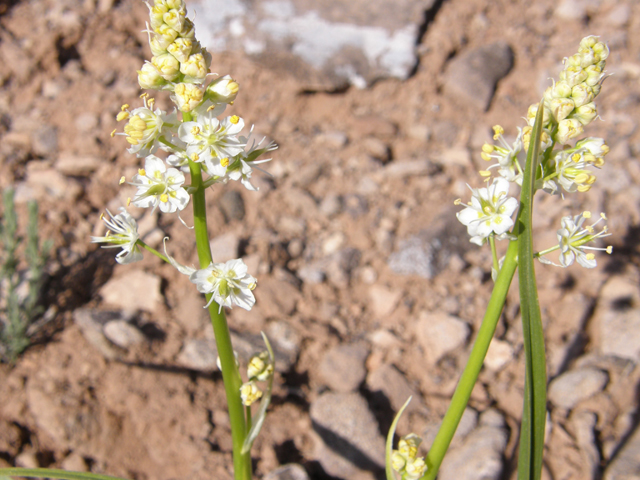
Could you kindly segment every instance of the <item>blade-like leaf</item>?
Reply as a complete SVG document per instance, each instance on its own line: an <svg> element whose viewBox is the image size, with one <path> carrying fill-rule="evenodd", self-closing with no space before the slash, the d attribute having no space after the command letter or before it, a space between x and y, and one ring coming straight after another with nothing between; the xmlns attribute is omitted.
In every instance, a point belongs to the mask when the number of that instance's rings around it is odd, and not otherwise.
<svg viewBox="0 0 640 480"><path fill-rule="evenodd" d="M385 464L385 468L387 480L396 480L396 476L392 467L391 459L393 447L393 441L397 425L404 411L411 401L412 397L410 396L405 403L398 412L395 417L392 423L386 439Z"/></svg>
<svg viewBox="0 0 640 480"><path fill-rule="evenodd" d="M75 472L62 470L41 468L29 469L31 468L0 468L0 480L10 480L11 477L46 478L65 480L125 480L118 477L109 476L105 475L85 472Z"/></svg>
<svg viewBox="0 0 640 480"><path fill-rule="evenodd" d="M536 176L540 154L543 114L544 108L540 103L532 131L522 186L518 236L519 240L519 275L521 310L525 358L525 386L518 461L518 480L539 480L541 476L546 414L546 365L544 341L533 258L532 223L532 210Z"/></svg>
<svg viewBox="0 0 640 480"><path fill-rule="evenodd" d="M273 379L275 371L275 359L273 351L267 337L264 332L261 332L264 341L269 354L270 364L273 370L268 380L266 390L263 395L258 409L252 419L252 426L243 444L242 450L242 454L249 452L260 431L266 417L266 412L271 400L272 393Z"/></svg>

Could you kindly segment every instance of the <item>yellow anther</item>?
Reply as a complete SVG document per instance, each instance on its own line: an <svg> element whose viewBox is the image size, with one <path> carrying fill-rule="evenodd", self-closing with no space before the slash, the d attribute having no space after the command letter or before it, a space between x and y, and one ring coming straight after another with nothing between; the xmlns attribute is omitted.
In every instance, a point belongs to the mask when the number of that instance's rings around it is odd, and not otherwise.
<svg viewBox="0 0 640 480"><path fill-rule="evenodd" d="M132 145L137 145L140 143L137 140L129 136L127 138L126 136L126 141Z"/></svg>
<svg viewBox="0 0 640 480"><path fill-rule="evenodd" d="M607 218L605 214L606 213L601 212L603 213L600 213L600 217L604 220L607 220Z"/></svg>
<svg viewBox="0 0 640 480"><path fill-rule="evenodd" d="M122 176L119 181L119 185L120 185L124 184L126 180L125 176Z"/></svg>
<svg viewBox="0 0 640 480"><path fill-rule="evenodd" d="M126 111L122 111L117 114L116 119L117 121L121 121L125 119L129 118L130 114Z"/></svg>
<svg viewBox="0 0 640 480"><path fill-rule="evenodd" d="M583 193L584 193L590 190L591 189L591 185L580 185L577 187L577 191Z"/></svg>
<svg viewBox="0 0 640 480"><path fill-rule="evenodd" d="M99 219L102 220L104 220L105 216L103 211L100 215Z"/></svg>
<svg viewBox="0 0 640 480"><path fill-rule="evenodd" d="M586 183L590 185L593 185L596 181L596 176L594 175L590 175Z"/></svg>
<svg viewBox="0 0 640 480"><path fill-rule="evenodd" d="M256 288L257 284L258 283L254 282L252 283L247 287L251 290L254 290Z"/></svg>
<svg viewBox="0 0 640 480"><path fill-rule="evenodd" d="M608 246L605 251L607 252L605 253L611 254L612 252L613 247L612 246Z"/></svg>
<svg viewBox="0 0 640 480"><path fill-rule="evenodd" d="M191 160L194 162L198 162L200 158L198 153L193 153L191 157Z"/></svg>
<svg viewBox="0 0 640 480"><path fill-rule="evenodd" d="M594 161L593 160L593 165L598 168L601 168L604 164L605 163L604 158L600 157L596 157Z"/></svg>
<svg viewBox="0 0 640 480"><path fill-rule="evenodd" d="M232 124L237 124L239 122L240 118L238 116L234 115L229 118L231 119L229 119Z"/></svg>
<svg viewBox="0 0 640 480"><path fill-rule="evenodd" d="M588 233L593 234L595 230L594 229L592 226L586 226L585 229L586 229Z"/></svg>
<svg viewBox="0 0 640 480"><path fill-rule="evenodd" d="M115 137L116 133L117 130L115 129L111 132L110 136L111 134L111 137Z"/></svg>
<svg viewBox="0 0 640 480"><path fill-rule="evenodd" d="M582 184L587 183L587 182L589 179L589 174L585 173L580 173L574 177L574 182L578 184Z"/></svg>
<svg viewBox="0 0 640 480"><path fill-rule="evenodd" d="M154 98L150 98L147 103L148 103L148 106L151 110L155 104L155 100Z"/></svg>
<svg viewBox="0 0 640 480"><path fill-rule="evenodd" d="M146 93L142 93L139 97L139 98L144 99L149 96L149 94L145 92Z"/></svg>
<svg viewBox="0 0 640 480"><path fill-rule="evenodd" d="M129 108L129 105L128 104L124 104L121 106L121 110L124 111Z"/></svg>
<svg viewBox="0 0 640 480"><path fill-rule="evenodd" d="M482 159L486 161L490 161L492 160L491 156L483 151L480 156L481 156Z"/></svg>
<svg viewBox="0 0 640 480"><path fill-rule="evenodd" d="M213 110L214 108L215 110L216 105L210 105L207 109L206 111L209 112Z"/></svg>
<svg viewBox="0 0 640 480"><path fill-rule="evenodd" d="M493 153L493 152L495 149L494 145L490 145L492 144L485 143L482 147L482 152L485 153L489 153L487 154Z"/></svg>
<svg viewBox="0 0 640 480"><path fill-rule="evenodd" d="M146 176L146 173L145 169L141 168L139 169L138 170L138 174L142 176Z"/></svg>
<svg viewBox="0 0 640 480"><path fill-rule="evenodd" d="M229 164L229 158L227 157L225 157L220 160L221 164L223 167L227 167Z"/></svg>
<svg viewBox="0 0 640 480"><path fill-rule="evenodd" d="M126 205L129 206L130 206L131 202L131 198L130 197L128 198L127 199Z"/></svg>
<svg viewBox="0 0 640 480"><path fill-rule="evenodd" d="M483 170L479 171L479 173L482 177L489 177L491 176L491 172L487 170Z"/></svg>
<svg viewBox="0 0 640 480"><path fill-rule="evenodd" d="M191 134L195 136L199 135L201 130L200 131L200 127L196 125L197 126L193 126L191 130Z"/></svg>
<svg viewBox="0 0 640 480"><path fill-rule="evenodd" d="M160 201L164 203L167 203L169 199L168 195L166 193L161 195L160 196Z"/></svg>
<svg viewBox="0 0 640 480"><path fill-rule="evenodd" d="M462 199L460 198L456 198L458 199L454 200L454 205L461 205L462 203Z"/></svg>
<svg viewBox="0 0 640 480"><path fill-rule="evenodd" d="M582 215L585 219L590 219L592 217L592 213L589 211L584 211Z"/></svg>
<svg viewBox="0 0 640 480"><path fill-rule="evenodd" d="M573 153L575 154L572 154L571 159L572 161L576 162L576 163L580 161L581 157L581 155L577 153Z"/></svg>
<svg viewBox="0 0 640 480"><path fill-rule="evenodd" d="M494 140L498 140L499 137L504 134L504 129L500 125L497 125L493 126L494 135L493 138Z"/></svg>

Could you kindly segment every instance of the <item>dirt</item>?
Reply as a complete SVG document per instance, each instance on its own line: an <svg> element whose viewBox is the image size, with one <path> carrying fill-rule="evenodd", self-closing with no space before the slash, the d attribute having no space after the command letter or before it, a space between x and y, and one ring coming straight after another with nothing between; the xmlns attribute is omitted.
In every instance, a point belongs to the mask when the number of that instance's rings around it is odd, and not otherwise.
<svg viewBox="0 0 640 480"><path fill-rule="evenodd" d="M609 375L609 385L571 412L550 406L553 433L547 440L546 473L553 479L599 478L637 421L639 372L635 363L603 359L594 314L603 285L613 277L635 278L638 268L638 196L617 196L619 175L626 177L625 192L637 192L640 112L640 6L631 1L589 2L585 18L565 19L554 12L557 2L450 0L442 3L420 39L417 71L408 81L381 80L369 88L324 92L307 92L295 77L235 54L213 54L213 71L232 74L242 86L232 110L280 146L257 182L260 192L247 192L239 185L209 190L208 201L210 237L229 233L240 242L240 254L258 268L257 308L251 314L233 309L228 321L236 333L255 334L276 322L285 322L295 335L298 352L294 363L276 375L273 404L253 452L258 478L288 462L301 463L313 479L330 478L315 458L320 439L312 427L308 406L327 388L317 368L328 348L363 340L369 345L368 372L391 363L403 373L428 408L414 412L400 429L421 432L443 415L491 293L489 251L467 248L432 279L394 273L386 262L401 241L428 229L440 215L454 215L453 201L468 194L466 184L481 186L479 147L490 138L492 124L501 123L512 136L530 104L535 102L585 34L598 34L612 46L607 69L613 72L597 101L602 119L589 127L588 135L606 137L613 157L590 194L540 199L540 243L554 243L559 218L570 210L608 208L614 256L598 256L598 269L537 267L552 378L580 362L592 360ZM187 338L211 339L202 299L186 278L151 255L135 265L116 266L112 253L90 243L90 235L102 234L99 217L107 206L114 213L132 192L117 181L136 172L139 160L125 151L125 140L109 136L118 127L115 117L123 102L138 106L136 71L149 54L143 27L148 12L143 2L25 0L0 2L0 54L5 61L0 72L0 188L15 186L22 219L30 197L40 201L41 236L55 242L42 301L52 318L15 365L0 364L0 466L19 465L83 469L136 479L231 478L230 438L221 375L187 369L176 361ZM78 309L113 309L103 299L103 285L136 270L159 277L160 301L144 312L130 305L137 326L147 326L147 342L111 360L88 341L72 318ZM507 420L510 438L504 454L504 479L513 475L522 402L523 358L515 284L496 335L513 347L514 358L498 370L484 369L470 405L479 412L494 406ZM506 41L514 51L515 66L499 84L486 113L443 93L444 71L456 54L499 40ZM470 342L435 362L419 344L415 327L422 311L453 314L471 326ZM193 263L197 257L190 233L175 216L144 217L170 239L169 248L182 263ZM319 283L300 280L299 271L326 256L322 249L333 242L356 253L350 263ZM572 413L595 412L594 441L585 446L573 428ZM238 191L244 204L244 218L226 218L220 207L228 190ZM96 157L99 161L87 171L61 172L61 157ZM428 167L418 175L390 175L387 165L424 159ZM384 430L394 412L376 405L365 383L360 387ZM342 207L329 214L321 206L329 197L342 200ZM616 20L612 13L620 4L629 8L627 21ZM598 459L595 471L584 459L592 447ZM396 300L391 306L374 301L379 294ZM158 103L168 107L168 99L157 94ZM184 211L183 220L192 225L192 215Z"/></svg>

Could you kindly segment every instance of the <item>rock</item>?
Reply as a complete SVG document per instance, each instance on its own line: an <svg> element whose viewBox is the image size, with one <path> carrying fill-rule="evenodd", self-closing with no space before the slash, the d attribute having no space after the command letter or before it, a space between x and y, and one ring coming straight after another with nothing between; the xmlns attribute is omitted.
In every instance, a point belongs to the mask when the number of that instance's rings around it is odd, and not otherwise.
<svg viewBox="0 0 640 480"><path fill-rule="evenodd" d="M37 457L37 452L33 451L24 451L16 456L15 461L16 467L25 468L39 468L40 464Z"/></svg>
<svg viewBox="0 0 640 480"><path fill-rule="evenodd" d="M163 299L160 291L161 281L160 277L140 270L131 270L120 276L111 279L101 288L99 292L105 303L115 306L124 311L129 311L144 310L150 312L154 312L157 307L162 303Z"/></svg>
<svg viewBox="0 0 640 480"><path fill-rule="evenodd" d="M104 311L88 309L78 309L73 312L73 318L75 323L80 329L85 339L99 351L105 358L112 359L119 357L124 352L107 339L103 332L103 328L106 323L110 321L122 320L122 316L120 312L112 311Z"/></svg>
<svg viewBox="0 0 640 480"><path fill-rule="evenodd" d="M498 371L505 367L514 357L514 348L510 343L496 338L492 339L492 340L485 359L484 364L487 368L494 371Z"/></svg>
<svg viewBox="0 0 640 480"><path fill-rule="evenodd" d="M214 340L186 339L176 360L178 364L188 369L200 371L209 372L217 370L217 348Z"/></svg>
<svg viewBox="0 0 640 480"><path fill-rule="evenodd" d="M103 332L106 338L116 345L124 349L127 349L143 342L145 338L144 334L132 324L124 320L114 320L106 323L103 328Z"/></svg>
<svg viewBox="0 0 640 480"><path fill-rule="evenodd" d="M328 350L324 355L318 366L318 374L329 388L335 391L345 393L356 391L365 379L366 373L365 361L369 354L369 349L367 345L362 342L351 344L345 344L339 345Z"/></svg>
<svg viewBox="0 0 640 480"><path fill-rule="evenodd" d="M327 132L323 132L316 136L315 139L316 143L324 147L327 147L331 149L339 149L347 145L348 141L348 137L344 132L336 131L331 131Z"/></svg>
<svg viewBox="0 0 640 480"><path fill-rule="evenodd" d="M608 381L608 375L603 371L593 368L584 368L566 372L552 380L550 383L548 392L549 400L558 407L569 409L573 408L577 403L590 397L604 389Z"/></svg>
<svg viewBox="0 0 640 480"><path fill-rule="evenodd" d="M76 472L88 472L89 469L85 460L78 452L72 452L61 461L61 466L64 470Z"/></svg>
<svg viewBox="0 0 640 480"><path fill-rule="evenodd" d="M601 291L597 307L593 317L599 331L600 351L603 355L611 355L632 360L636 363L640 361L640 294L638 290L638 284L632 280L623 277L615 276L606 282Z"/></svg>
<svg viewBox="0 0 640 480"><path fill-rule="evenodd" d="M453 256L463 257L464 253L470 249L471 244L468 240L465 227L458 221L455 215L455 211L447 208L431 223L429 229L421 231L418 235L400 241L397 250L390 255L388 264L393 272L403 275L417 275L427 279L431 279L445 268Z"/></svg>
<svg viewBox="0 0 640 480"><path fill-rule="evenodd" d="M238 235L232 232L229 232L219 235L210 240L210 245L212 256L212 260L217 263L225 262L229 260L238 258L238 253L240 241Z"/></svg>
<svg viewBox="0 0 640 480"><path fill-rule="evenodd" d="M430 364L434 364L448 353L464 346L468 337L470 332L470 328L468 324L456 317L446 314L438 312L429 313L423 311L415 325L415 330L417 339L424 352L424 353Z"/></svg>
<svg viewBox="0 0 640 480"><path fill-rule="evenodd" d="M280 467L267 474L262 478L265 480L309 480L309 477L306 471L301 465L297 464L288 464Z"/></svg>
<svg viewBox="0 0 640 480"><path fill-rule="evenodd" d="M433 7L434 1L419 2L412 0L380 0L374 3L358 0L345 3L335 0L311 3L300 0L285 0L275 3L264 0L258 0L249 7L242 1L206 1L200 0L189 5L195 12L195 22L201 43L211 51L241 50L273 68L295 75L307 89L336 89L350 84L362 89L377 79L388 77L407 79L417 62L415 47L424 17L424 11Z"/></svg>
<svg viewBox="0 0 640 480"><path fill-rule="evenodd" d="M344 244L346 240L345 234L341 232L335 232L331 234L325 239L322 245L322 251L324 255L330 255L338 251Z"/></svg>
<svg viewBox="0 0 640 480"><path fill-rule="evenodd" d="M38 170L30 170L27 176L26 182L19 183L16 187L16 193L15 197L16 203L23 203L29 200L43 201L60 200L73 201L82 193L82 187L73 180L66 177L52 168Z"/></svg>
<svg viewBox="0 0 640 480"><path fill-rule="evenodd" d="M403 294L402 290L391 290L381 285L372 285L369 290L370 307L371 311L376 318L384 319L386 317L394 311Z"/></svg>
<svg viewBox="0 0 640 480"><path fill-rule="evenodd" d="M32 149L35 154L42 157L50 157L58 150L58 135L57 130L54 126L46 125L39 128L33 132L31 141L32 145Z"/></svg>
<svg viewBox="0 0 640 480"><path fill-rule="evenodd" d="M502 460L503 452L507 444L508 434L504 428L501 416L494 411L489 410L480 416L480 425L466 437L461 447L449 451L445 457L439 472L439 478L446 479L485 480L497 480L501 478L503 466Z"/></svg>
<svg viewBox="0 0 640 480"><path fill-rule="evenodd" d="M572 429L584 463L584 471L589 472L589 478L597 478L601 463L600 452L598 446L598 441L595 433L596 429L597 417L595 413L582 411L573 414L570 420Z"/></svg>
<svg viewBox="0 0 640 480"><path fill-rule="evenodd" d="M243 220L245 213L244 201L240 192L233 190L226 190L220 198L219 203L220 208L225 218L226 222L230 222L234 220Z"/></svg>
<svg viewBox="0 0 640 480"><path fill-rule="evenodd" d="M341 197L333 193L328 193L322 200L319 205L319 211L326 217L330 218L339 213L342 209L342 201Z"/></svg>
<svg viewBox="0 0 640 480"><path fill-rule="evenodd" d="M273 348L276 359L276 370L280 372L287 372L296 361L300 351L300 337L287 321L272 321L267 325L266 332L268 338Z"/></svg>
<svg viewBox="0 0 640 480"><path fill-rule="evenodd" d="M365 470L379 475L384 467L385 445L384 439L379 431L377 423L364 398L356 393L325 393L311 403L310 412L314 430L323 440L316 453L316 457L327 474L341 478L354 478L360 475Z"/></svg>
<svg viewBox="0 0 640 480"><path fill-rule="evenodd" d="M453 59L446 71L444 89L447 94L458 99L462 102L470 104L481 110L487 110L492 99L497 82L511 70L514 60L514 54L511 48L507 43L501 41L477 48Z"/></svg>
<svg viewBox="0 0 640 480"><path fill-rule="evenodd" d="M297 303L301 296L297 288L286 280L279 280L272 277L268 277L264 279L261 279L254 293L256 297L256 301L265 317L272 317L276 318L284 316L290 315L295 311Z"/></svg>
<svg viewBox="0 0 640 480"><path fill-rule="evenodd" d="M366 381L368 389L373 393L380 392L387 398L392 409L397 413L410 396L412 400L405 411L407 413L419 411L426 411L426 407L422 399L420 392L412 387L408 381L405 375L392 365L384 364L368 375Z"/></svg>
<svg viewBox="0 0 640 480"><path fill-rule="evenodd" d="M76 155L65 153L67 154L61 154L55 164L57 170L58 170L65 175L72 176L88 176L97 169L103 162L98 157L83 155Z"/></svg>
<svg viewBox="0 0 640 480"><path fill-rule="evenodd" d="M640 479L640 426L636 426L635 430L622 447L606 469L604 473L603 480L636 480Z"/></svg>

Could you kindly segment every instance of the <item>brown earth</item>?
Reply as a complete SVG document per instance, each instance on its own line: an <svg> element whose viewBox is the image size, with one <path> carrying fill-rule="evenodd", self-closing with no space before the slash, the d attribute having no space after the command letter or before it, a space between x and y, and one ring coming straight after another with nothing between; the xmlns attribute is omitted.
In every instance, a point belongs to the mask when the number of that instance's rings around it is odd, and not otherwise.
<svg viewBox="0 0 640 480"><path fill-rule="evenodd" d="M583 35L596 34L611 43L610 72L597 103L603 120L589 126L588 135L605 137L613 152L590 195L540 198L539 238L541 245L553 244L560 215L585 209L608 210L615 255L601 258L596 270L537 268L552 377L578 363L592 360L609 375L608 386L572 411L552 407L546 462L548 479L598 479L635 424L639 371L634 362L619 362L599 356L601 341L593 316L603 285L613 277L637 279L638 185L640 74L640 6L630 0L591 2L584 18L566 19L554 13L556 2L452 0L443 3L420 41L418 70L408 81L384 80L363 91L307 92L294 77L232 54L214 54L212 70L238 78L242 90L232 110L280 145L256 194L235 185L209 191L210 237L229 233L240 243L240 252L258 271L257 307L251 314L233 309L228 318L234 331L255 334L280 321L289 325L299 351L295 362L276 376L273 406L254 449L256 474L261 477L285 462L300 462L313 478L329 478L316 461L319 438L312 428L308 407L327 387L317 367L329 347L363 340L370 346L366 366L369 373L386 364L397 366L427 406L414 412L400 430L421 432L442 417L471 343L434 361L424 350L415 329L423 311L453 314L477 330L491 290L489 251L469 247L432 279L394 273L386 262L401 240L425 230L442 214L453 215L453 200L467 195L466 183L479 187L479 147L490 138L490 127L499 122L513 136L528 107L559 72L562 58L573 53ZM40 201L42 237L54 240L54 250L43 300L53 317L15 366L0 365L0 464L84 469L137 479L231 478L230 440L221 377L184 367L176 360L186 339L211 337L201 298L186 279L151 255L131 266L115 265L112 253L89 243L89 235L103 234L98 217L107 206L114 213L132 192L117 181L134 173L139 160L125 151L125 140L108 136L117 126L115 116L124 102L137 106L136 70L149 54L143 27L148 11L142 2L36 0L1 3L0 68L0 187L16 186L21 213L28 198ZM137 325L146 326L147 341L110 359L84 337L72 317L79 308L109 309L101 289L109 280L142 270L160 279L155 301L146 311L130 304ZM493 406L505 416L511 437L504 453L507 479L512 474L522 401L523 359L516 290L511 292L497 335L513 348L514 358L499 370L484 369L470 405L480 412ZM508 41L515 53L515 67L499 84L486 113L443 93L445 67L457 54L498 40ZM196 252L188 230L174 217L148 217L147 222L170 237L170 249L181 262L194 263ZM337 250L357 252L352 263L320 283L299 280L299 270ZM239 192L244 204L244 219L226 219L220 207L229 189ZM584 443L572 420L582 411L596 414L592 441ZM386 166L423 161L426 166L416 174L393 174ZM64 167L63 158L93 157L81 167ZM390 421L391 409L376 410L383 431ZM336 197L343 205L329 214L322 202ZM628 8L626 20L613 15L620 4ZM586 460L594 452L598 459L595 472Z"/></svg>

